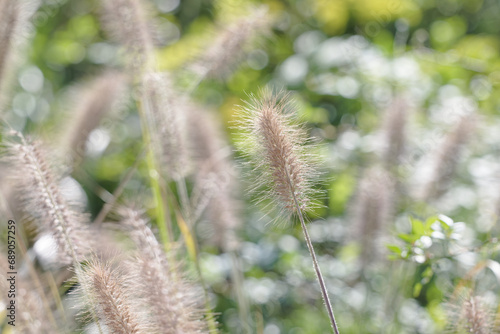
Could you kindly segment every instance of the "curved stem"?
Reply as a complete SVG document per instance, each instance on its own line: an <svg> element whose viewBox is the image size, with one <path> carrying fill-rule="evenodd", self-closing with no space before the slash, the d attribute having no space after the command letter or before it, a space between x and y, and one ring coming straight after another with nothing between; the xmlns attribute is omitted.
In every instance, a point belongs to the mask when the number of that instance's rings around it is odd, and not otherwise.
<svg viewBox="0 0 500 334"><path fill-rule="evenodd" d="M331 303L329 299L328 292L317 259L310 237L308 233L302 211L299 204L295 194L293 185L288 174L288 170L286 169L287 177L293 198L302 228L309 251L313 261L313 264L320 287L324 303L328 313L330 319L331 325L335 333L335 334L339 334L339 332L334 315L333 310Z"/></svg>

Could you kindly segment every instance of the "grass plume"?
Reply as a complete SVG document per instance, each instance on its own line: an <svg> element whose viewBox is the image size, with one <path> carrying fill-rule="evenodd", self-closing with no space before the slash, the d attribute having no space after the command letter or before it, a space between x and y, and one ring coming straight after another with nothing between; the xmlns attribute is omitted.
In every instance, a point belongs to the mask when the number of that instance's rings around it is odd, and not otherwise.
<svg viewBox="0 0 500 334"><path fill-rule="evenodd" d="M492 334L499 333L498 321L495 320L495 316L494 309L488 305L482 297L475 295L468 289L448 302L445 306L448 312L448 324L446 333L455 334L463 334L467 333L482 334Z"/></svg>
<svg viewBox="0 0 500 334"><path fill-rule="evenodd" d="M27 211L33 214L40 230L47 232L53 237L58 247L58 253L61 263L67 264L80 262L91 247L89 230L86 224L87 217L69 204L63 197L59 188L58 181L47 160L40 143L27 140L20 134L16 133L21 143L12 143L9 148L9 158L15 166L16 176L21 185L21 195Z"/></svg>
<svg viewBox="0 0 500 334"><path fill-rule="evenodd" d="M31 25L29 21L37 6L37 1L0 0L0 112L3 107L8 94L11 89L10 85L17 68L20 62L20 59L24 59L19 50L24 41L29 29Z"/></svg>
<svg viewBox="0 0 500 334"><path fill-rule="evenodd" d="M183 109L182 98L173 89L170 81L166 74L152 72L145 75L143 79L142 90L142 105L148 133L151 139L151 144L157 166L162 166L162 171L166 172L169 179L178 180L185 176L189 169L185 129L185 117Z"/></svg>
<svg viewBox="0 0 500 334"><path fill-rule="evenodd" d="M89 135L99 124L104 115L116 108L125 91L126 83L126 78L123 74L113 71L107 71L85 84L77 86L72 93L74 97L72 112L72 116L64 130L61 141L65 151L70 153L74 158L75 161L79 161L85 154L85 145Z"/></svg>
<svg viewBox="0 0 500 334"><path fill-rule="evenodd" d="M422 198L427 199L435 199L440 197L447 189L456 169L461 157L462 153L470 139L475 128L476 118L474 114L461 117L452 129L446 136L436 152L432 167L432 173L430 178L424 186L422 194Z"/></svg>
<svg viewBox="0 0 500 334"><path fill-rule="evenodd" d="M279 209L280 213L289 214L296 214L300 211L305 212L312 208L311 199L318 193L313 187L313 182L318 174L314 166L315 157L312 152L306 132L296 121L292 104L287 93L274 94L269 91L264 91L261 98L253 96L250 101L242 110L239 127L244 134L245 140L243 150L247 152L255 171L257 180L254 190L260 193L260 199L274 199L274 203Z"/></svg>
<svg viewBox="0 0 500 334"><path fill-rule="evenodd" d="M127 57L128 65L137 73L139 73L150 65L153 58L154 43L149 26L149 18L146 1L141 0L105 0L102 2L103 10L102 19L104 28L113 39L124 47L125 55Z"/></svg>
<svg viewBox="0 0 500 334"><path fill-rule="evenodd" d="M258 36L267 34L270 26L270 19L265 8L257 8L244 18L240 18L234 22L220 29L213 41L193 66L195 71L199 72L201 77L208 77L223 78L229 75L244 56L246 47Z"/></svg>
<svg viewBox="0 0 500 334"><path fill-rule="evenodd" d="M0 53L0 83L2 83L7 69L7 64L10 57L13 42L16 25L18 24L20 12L20 5L18 1L10 0L2 0L0 3L0 50L2 50ZM4 85L0 85L1 88Z"/></svg>
<svg viewBox="0 0 500 334"><path fill-rule="evenodd" d="M383 123L382 128L384 136L384 146L382 154L382 160L386 168L397 165L404 150L406 139L405 137L406 133L406 125L408 116L407 107L408 109L407 102L401 97L394 98L386 112Z"/></svg>
<svg viewBox="0 0 500 334"><path fill-rule="evenodd" d="M231 152L228 144L213 117L207 111L192 109L189 113L189 132L193 146L191 150L196 167L196 181L193 200L196 210L195 217L199 216L201 211L205 211L205 215L213 227L213 239L216 245L225 250L234 250L237 246L237 239L235 233L241 223L238 212L241 205L237 198L236 171L231 159Z"/></svg>
<svg viewBox="0 0 500 334"><path fill-rule="evenodd" d="M395 184L389 174L382 168L373 167L365 172L360 182L353 205L353 223L352 225L355 229L354 233L355 237L360 243L362 249L361 258L364 265L371 263L381 255L381 249L384 249L380 242L382 237L386 234L390 216L393 212L394 202L393 193Z"/></svg>
<svg viewBox="0 0 500 334"><path fill-rule="evenodd" d="M282 92L274 94L269 91L263 91L261 98L253 97L244 109L240 127L245 132L253 139L254 150L249 156L260 179L261 186L267 186L267 193L281 209L281 212L286 212L290 215L294 214L298 216L313 263L314 268L320 287L324 303L329 316L332 328L336 334L339 333L326 287L306 225L303 212L310 208L311 196L314 192L312 185L312 178L316 173L311 160L311 147L307 145L310 141L303 129L293 122L294 110L288 95Z"/></svg>
<svg viewBox="0 0 500 334"><path fill-rule="evenodd" d="M148 225L148 221L143 216L142 212L129 208L121 208L119 211L122 217L121 223L128 231L138 250L136 261L131 262L131 267L135 268L136 286L141 291L143 296L147 296L143 301L150 310L152 320L158 332L167 334L208 332L208 327L203 317L203 310L200 306L201 302L197 289L186 280L172 253L166 254Z"/></svg>
<svg viewBox="0 0 500 334"><path fill-rule="evenodd" d="M131 291L126 288L125 277L118 269L112 267L111 263L104 263L97 259L92 259L84 269L80 283L86 288L83 297L89 307L94 308L100 321L104 324L110 332L118 334L129 334L150 333L150 331L142 324L137 312L134 311L134 301L131 297Z"/></svg>

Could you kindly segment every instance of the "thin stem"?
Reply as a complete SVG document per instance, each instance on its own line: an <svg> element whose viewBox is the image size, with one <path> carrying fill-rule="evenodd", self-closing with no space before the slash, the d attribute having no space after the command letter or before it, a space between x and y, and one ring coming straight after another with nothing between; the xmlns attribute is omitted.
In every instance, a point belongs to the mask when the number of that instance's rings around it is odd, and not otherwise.
<svg viewBox="0 0 500 334"><path fill-rule="evenodd" d="M313 264L320 287L322 295L329 317L330 317L331 325L334 330L335 334L339 334L339 332L335 319L332 307L329 298L327 289L320 269L314 249L306 227L302 211L299 204L295 194L293 185L289 176L288 170L286 168L287 177L296 208L302 228L309 251L313 261Z"/></svg>
<svg viewBox="0 0 500 334"><path fill-rule="evenodd" d="M333 311L326 287L316 256L314 249L307 230L301 210L298 208L299 217L304 234L309 251L313 260L314 268L316 272L319 283L326 308L330 318L331 324L336 334L339 334L339 330L338 330Z"/></svg>
<svg viewBox="0 0 500 334"><path fill-rule="evenodd" d="M207 287L204 279L202 273L199 261L198 251L196 251L195 265L199 278L200 284L203 290L204 294L205 310L206 312L205 317L207 321L210 333L217 333L217 326L215 318L211 308L210 303Z"/></svg>
<svg viewBox="0 0 500 334"><path fill-rule="evenodd" d="M146 160L148 168L148 174L156 207L155 206L157 223L161 241L166 252L170 249L170 238L166 224L167 222L163 199L159 180L160 176L151 143L151 135L149 131L150 130L147 116L144 111L141 104L137 101L137 108L141 119L141 123L144 143L147 148Z"/></svg>
<svg viewBox="0 0 500 334"><path fill-rule="evenodd" d="M208 323L210 333L217 333L217 326L215 318L211 310L210 303L207 286L204 279L201 268L200 263L198 245L196 235L192 229L194 225L194 221L189 221L191 216L188 212L188 216L184 218L187 220L186 225L190 235L193 240L194 248L194 255L192 261L194 262L199 281L204 293L204 299L206 311L205 317ZM187 196L187 191L185 181L183 178L181 181L177 181L178 188L182 188L184 184L185 204L189 206L189 200ZM174 202L173 201L174 209L178 210L182 212L181 208L178 203ZM180 198L183 195L179 194ZM185 236L186 239L189 236Z"/></svg>
<svg viewBox="0 0 500 334"><path fill-rule="evenodd" d="M192 227L194 222L192 218L192 213L191 211L189 198L186 183L185 178L180 178L182 179L176 180L176 182L177 188L180 199L182 211L190 228Z"/></svg>
<svg viewBox="0 0 500 334"><path fill-rule="evenodd" d="M170 239L166 225L166 220L163 200L159 180L159 176L158 169L155 168L154 157L151 149L148 153L147 158L148 163L150 180L156 207L158 227L160 238L166 251L170 250Z"/></svg>
<svg viewBox="0 0 500 334"><path fill-rule="evenodd" d="M115 190L112 195L112 199L106 203L104 205L95 219L93 224L99 226L104 220L115 204L117 200L125 189L126 184L130 181L140 162L145 154L144 149L137 158L132 167L130 167L125 176L120 182L118 186Z"/></svg>
<svg viewBox="0 0 500 334"><path fill-rule="evenodd" d="M252 333L251 327L252 327L248 316L250 313L247 299L244 294L242 286L243 276L237 255L234 251L230 251L230 256L232 267L231 273L234 284L234 289L238 303L238 307L240 319L242 323L243 331L248 334Z"/></svg>

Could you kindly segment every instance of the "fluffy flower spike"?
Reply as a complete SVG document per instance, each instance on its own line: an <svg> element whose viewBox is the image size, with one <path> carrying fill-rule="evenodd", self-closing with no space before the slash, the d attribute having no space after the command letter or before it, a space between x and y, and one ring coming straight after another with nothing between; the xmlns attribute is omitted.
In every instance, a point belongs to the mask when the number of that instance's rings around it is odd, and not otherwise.
<svg viewBox="0 0 500 334"><path fill-rule="evenodd" d="M261 200L272 198L281 211L290 214L295 214L298 208L303 211L311 210L312 204L311 200L317 191L311 186L318 173L313 168L315 158L311 141L307 136L305 130L295 123L295 109L288 94L283 92L275 93L265 90L259 98L252 96L250 100L242 110L243 114L239 126L244 133L245 142L251 142L248 148L249 156L258 181L255 188L262 195Z"/></svg>

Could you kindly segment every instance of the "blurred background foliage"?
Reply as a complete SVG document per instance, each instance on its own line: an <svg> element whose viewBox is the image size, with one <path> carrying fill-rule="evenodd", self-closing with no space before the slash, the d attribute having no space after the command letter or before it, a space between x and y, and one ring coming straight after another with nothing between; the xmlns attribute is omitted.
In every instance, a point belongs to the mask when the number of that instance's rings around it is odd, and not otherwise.
<svg viewBox="0 0 500 334"><path fill-rule="evenodd" d="M499 113L500 109L500 2L493 0L276 0L251 2L242 0L155 0L150 3L157 35L157 55L161 69L176 72L181 86L186 68L211 42L217 30L248 15L248 4L265 4L274 19L271 32L253 43L235 70L225 80L205 79L193 92L194 99L218 113L230 140L235 139L230 124L238 105L266 84L292 90L303 119L312 135L322 142L318 149L325 155L322 206L310 215L310 229L330 291L341 333L442 333L447 323L444 303L464 277L492 305L497 305L500 277L497 246L497 218L500 207ZM8 122L17 129L53 140L71 114L67 96L72 87L109 67L121 67L120 48L109 40L101 27L99 2L90 0L43 0L34 19L35 31L23 52L8 110ZM329 324L299 227L272 226L264 214L249 202L242 214L245 221L239 234L245 292L251 302L249 317L253 332L269 334L287 333L300 334L328 333ZM83 190L88 209L94 218L141 151L139 117L132 102L118 122L109 114L108 127L95 129L90 136L85 159L72 175ZM384 134L383 117L397 98L403 96L408 119L403 157L391 170L396 185L380 182L373 196L392 191L390 214L384 224L382 241L376 244L382 256L363 259L363 241L355 227L359 215L361 181L371 167L380 165ZM430 173L428 155L435 150L463 115L474 112L480 120L469 144L462 153L454 175L442 195L423 200L415 195ZM202 267L223 332L238 333L244 331L232 287L230 256L204 242L201 246ZM141 164L139 173L126 186L125 196L133 198L138 192L149 198L146 167ZM200 224L197 234L203 242L206 224ZM380 205L372 215L385 209ZM145 203L152 208L152 199Z"/></svg>

